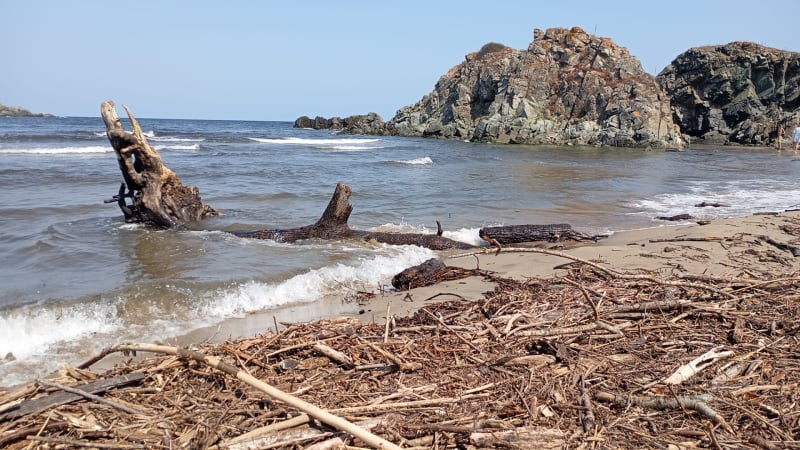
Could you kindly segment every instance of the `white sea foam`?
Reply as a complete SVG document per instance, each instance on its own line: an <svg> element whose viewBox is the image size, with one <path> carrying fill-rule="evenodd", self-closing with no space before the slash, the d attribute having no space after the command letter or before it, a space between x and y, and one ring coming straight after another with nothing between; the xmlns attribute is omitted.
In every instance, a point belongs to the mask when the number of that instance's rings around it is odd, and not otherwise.
<svg viewBox="0 0 800 450"><path fill-rule="evenodd" d="M479 232L480 228L463 228L458 230L452 231L444 231L442 235L447 238L458 241L467 243L476 246L486 245L485 241L479 237Z"/></svg>
<svg viewBox="0 0 800 450"><path fill-rule="evenodd" d="M359 151L371 150L385 148L381 146L365 146L343 145L335 145L328 147L321 147L323 150L330 151L350 152Z"/></svg>
<svg viewBox="0 0 800 450"><path fill-rule="evenodd" d="M179 316L167 314L155 303L140 308L139 313L147 316L136 320L144 325L127 322L124 312L124 300L79 303L70 305L29 305L11 308L0 315L0 386L23 382L23 378L13 378L9 373L39 376L57 369L56 365L65 362L51 357L55 353L72 353L86 350L93 345L98 349L121 340L135 340L146 334L149 340L163 339L233 317L240 317L251 312L266 310L289 304L315 302L328 295L341 295L353 290L377 290L379 286L388 284L391 277L406 268L420 263L435 256L434 251L414 246L380 246L367 255L346 263L340 263L308 271L280 282L270 283L251 281L234 287L193 294L198 300L182 307ZM10 352L17 360L5 363L1 358Z"/></svg>
<svg viewBox="0 0 800 450"><path fill-rule="evenodd" d="M697 217L718 218L744 216L759 212L776 211L797 206L800 190L750 189L740 189L736 186L732 186L728 189L718 189L714 191L708 191L697 185L689 192L657 195L651 198L639 200L632 203L632 207L644 210L636 215L654 216L670 216L687 213ZM723 207L705 207L701 208L694 206L703 202L727 205Z"/></svg>
<svg viewBox="0 0 800 450"><path fill-rule="evenodd" d="M430 157L426 156L424 157L408 160L396 160L391 162L402 164L415 165L432 165L433 161Z"/></svg>
<svg viewBox="0 0 800 450"><path fill-rule="evenodd" d="M487 244L479 236L479 228L461 228L461 229L449 231L444 229L442 236L453 240L462 242L477 246ZM408 233L435 234L437 230L429 228L423 225L414 226L404 222L400 224L394 224L388 223L372 229L372 231L396 233Z"/></svg>
<svg viewBox="0 0 800 450"><path fill-rule="evenodd" d="M123 325L117 317L117 305L113 302L98 302L94 303L80 303L68 305L27 305L4 311L0 318L0 357L11 353L20 361L36 356L43 356L55 343L72 341L96 333L111 332Z"/></svg>
<svg viewBox="0 0 800 450"><path fill-rule="evenodd" d="M166 142L201 142L205 141L205 138L190 138L170 136L157 136L154 131L150 131L142 133L151 141ZM107 132L104 131L100 132L94 132L93 134L98 137L107 137ZM132 134L132 132L125 130L130 134Z"/></svg>
<svg viewBox="0 0 800 450"><path fill-rule="evenodd" d="M161 142L201 142L205 141L205 138L185 138L169 136L154 136L149 138L150 141Z"/></svg>
<svg viewBox="0 0 800 450"><path fill-rule="evenodd" d="M239 316L250 312L273 308L287 304L315 302L325 296L342 293L348 290L374 290L380 285L385 285L391 277L408 267L419 264L435 256L434 251L414 246L384 246L377 250L379 253L370 257L362 257L357 262L346 264L341 263L306 272L279 283L250 282L233 289L229 289L212 295L204 304L199 312L200 316L221 317Z"/></svg>
<svg viewBox="0 0 800 450"><path fill-rule="evenodd" d="M80 155L104 153L108 153L113 151L113 148L109 146L84 146L80 147L43 147L21 148L16 148L0 149L0 154L30 154L34 155L38 154L57 155Z"/></svg>
<svg viewBox="0 0 800 450"><path fill-rule="evenodd" d="M312 139L292 137L278 138L252 138L251 136L250 140L261 143L274 144L290 144L295 145L324 146L359 145L375 143L380 141L380 139L374 138L351 138L329 139Z"/></svg>
<svg viewBox="0 0 800 450"><path fill-rule="evenodd" d="M200 144L184 145L180 145L169 144L165 145L154 145L154 148L158 151L166 150L179 151L188 151L195 152L200 150Z"/></svg>

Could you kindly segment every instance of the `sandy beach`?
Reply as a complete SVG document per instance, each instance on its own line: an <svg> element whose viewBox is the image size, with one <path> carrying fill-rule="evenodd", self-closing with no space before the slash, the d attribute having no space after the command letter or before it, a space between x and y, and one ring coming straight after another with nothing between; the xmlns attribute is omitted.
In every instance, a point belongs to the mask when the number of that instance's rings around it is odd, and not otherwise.
<svg viewBox="0 0 800 450"><path fill-rule="evenodd" d="M800 213L793 211L620 232L593 243L533 243L507 248L442 253L446 265L483 271L479 275L399 292L354 293L353 298L287 307L273 314L253 315L149 347L123 346L112 351L140 350L138 359L116 356L60 372L56 380L68 385L121 379L130 385L105 393L133 409L133 413L87 401L47 409L32 405L57 395L63 384L34 383L0 394L0 444L23 449L29 440L53 444L127 443L141 449L163 441L221 448L295 448L317 444L324 447L445 448L462 445L473 448L788 448L798 443L800 416L795 405L800 379L796 358ZM86 426L108 431L85 433Z"/></svg>
<svg viewBox="0 0 800 450"><path fill-rule="evenodd" d="M646 273L656 277L672 275L695 274L724 277L757 276L800 271L800 258L793 256L790 250L777 248L775 243L795 246L800 253L800 211L713 220L703 226L695 223L675 225L667 223L657 227L617 232L594 243L533 243L514 246L499 253L493 248L471 252L456 251L442 252L440 257L449 266L489 271L501 277L524 280L557 276L565 271L557 267L574 261L560 256L524 251L531 249L548 249L593 262L620 272ZM366 323L384 323L387 309L392 316L408 316L424 305L453 298L477 300L496 286L479 275L467 278L404 291L373 291L376 295L360 304L356 301L345 301L341 298L329 298L311 305L293 305L266 315L255 314L249 317L230 321L220 328L203 330L179 342L184 343L217 337L225 338L252 335L273 327L274 322L296 323L339 316L354 317Z"/></svg>
<svg viewBox="0 0 800 450"><path fill-rule="evenodd" d="M661 226L617 232L594 243L530 243L511 246L498 252L493 248L471 251L449 251L440 253L440 258L449 266L483 270L501 277L523 281L531 279L556 277L566 272L561 267L575 260L553 254L535 253L531 249L549 250L592 262L617 271L649 274L655 277L692 274L726 277L759 276L800 271L800 257L794 257L790 250L780 249L767 240L796 247L800 253L800 211L785 212L714 220L707 224L687 223L675 225L668 222ZM494 289L496 284L480 275L399 292L388 285L383 291L374 288L368 291L375 295L366 298L355 293L349 298L331 297L312 304L294 304L266 313L257 313L229 320L218 326L199 329L166 342L177 345L187 345L253 336L290 324L302 323L337 317L353 317L365 323L385 324L386 317L409 317L425 305L452 299L475 301Z"/></svg>

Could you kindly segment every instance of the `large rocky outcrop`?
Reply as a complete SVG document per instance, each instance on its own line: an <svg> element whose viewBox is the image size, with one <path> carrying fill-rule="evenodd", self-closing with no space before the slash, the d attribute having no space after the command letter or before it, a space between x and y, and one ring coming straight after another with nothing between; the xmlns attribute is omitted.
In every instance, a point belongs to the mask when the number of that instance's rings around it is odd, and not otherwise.
<svg viewBox="0 0 800 450"><path fill-rule="evenodd" d="M570 29L534 30L534 39L527 50L517 50L495 43L486 44L479 52L468 54L465 61L449 70L437 83L434 90L415 104L400 109L394 118L379 127L377 119L370 122L370 127L337 126L336 120L300 118L295 125L316 128L339 128L348 133L366 129L371 134L451 138L483 142L519 144L570 144L665 148L680 148L685 145L679 130L673 122L668 100L653 76L644 72L639 61L609 39L593 36L576 27Z"/></svg>
<svg viewBox="0 0 800 450"><path fill-rule="evenodd" d="M670 96L675 119L684 134L710 142L726 142L744 144L766 145L775 138L777 126L780 121L787 122L800 115L800 53L775 49L748 42L735 42L725 45L692 48L680 55L658 75L657 80Z"/></svg>
<svg viewBox="0 0 800 450"><path fill-rule="evenodd" d="M387 125L392 134L416 136L432 136L498 143L607 145L637 147L678 148L685 146L678 129L673 122L668 100L652 75L645 73L639 61L609 39L593 36L576 27L569 30L561 28L534 31L534 39L527 50L521 51L495 44L487 44L481 51L467 55L466 60L453 68L438 81L434 91L415 104L401 109Z"/></svg>

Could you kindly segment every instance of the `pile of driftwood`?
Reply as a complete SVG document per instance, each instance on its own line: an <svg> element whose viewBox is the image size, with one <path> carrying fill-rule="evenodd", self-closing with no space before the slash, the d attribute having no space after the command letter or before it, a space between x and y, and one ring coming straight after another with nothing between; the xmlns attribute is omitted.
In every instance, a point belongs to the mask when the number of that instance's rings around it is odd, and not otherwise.
<svg viewBox="0 0 800 450"><path fill-rule="evenodd" d="M797 448L800 444L800 358L797 351L800 328L800 273L762 279L745 276L728 278L622 273L587 260L568 264L566 275L523 282L493 277L497 288L478 301L451 300L423 306L414 316L370 324L344 318L289 325L256 337L187 349L148 344L123 345L111 348L79 367L63 369L60 379L39 381L0 395L0 448L348 448L700 448ZM139 354L105 372L90 371L96 361L112 353Z"/></svg>

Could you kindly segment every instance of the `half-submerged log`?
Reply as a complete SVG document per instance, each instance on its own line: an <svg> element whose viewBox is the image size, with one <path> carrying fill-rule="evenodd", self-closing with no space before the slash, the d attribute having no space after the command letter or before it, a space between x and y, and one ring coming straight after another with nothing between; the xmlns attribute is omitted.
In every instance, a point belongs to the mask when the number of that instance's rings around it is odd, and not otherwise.
<svg viewBox="0 0 800 450"><path fill-rule="evenodd" d="M537 242L541 241L552 242L561 242L566 240L583 241L594 241L604 236L592 236L576 231L568 224L548 224L542 225L531 224L527 225L514 225L490 227L484 227L479 230L479 237L493 245L502 244L511 244L525 242Z"/></svg>
<svg viewBox="0 0 800 450"><path fill-rule="evenodd" d="M216 214L215 210L202 202L198 189L193 186L184 186L178 176L164 164L159 154L149 144L138 122L128 108L124 106L132 125L132 133L127 132L123 127L112 100L101 104L101 114L106 126L108 138L115 152L124 181L118 193L112 200L117 202L124 215L127 222L144 223L165 228L170 228L198 221L207 216ZM131 198L131 206L127 205L126 198Z"/></svg>
<svg viewBox="0 0 800 450"><path fill-rule="evenodd" d="M250 231L234 231L233 234L244 238L267 239L282 242L294 242L300 240L317 238L322 239L337 239L360 238L366 241L373 241L395 245L417 245L435 250L458 249L464 249L475 248L472 245L442 237L440 232L435 235L411 233L392 233L355 230L349 228L348 221L353 208L349 201L352 191L351 187L339 182L328 205L319 220L313 225L289 229L277 229Z"/></svg>

